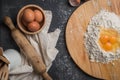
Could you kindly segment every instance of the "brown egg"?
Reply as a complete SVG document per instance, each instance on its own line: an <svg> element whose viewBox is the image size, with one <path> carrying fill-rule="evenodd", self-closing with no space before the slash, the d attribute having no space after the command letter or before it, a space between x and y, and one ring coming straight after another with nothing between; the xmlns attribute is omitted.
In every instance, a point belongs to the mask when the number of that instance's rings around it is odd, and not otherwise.
<svg viewBox="0 0 120 80"><path fill-rule="evenodd" d="M39 30L40 28L40 24L36 21L32 21L34 22L29 23L27 27L29 31L30 31L34 32Z"/></svg>
<svg viewBox="0 0 120 80"><path fill-rule="evenodd" d="M28 22L32 22L35 18L34 13L32 10L33 9L28 9L30 8L26 9L25 9L23 13L23 17L24 21Z"/></svg>
<svg viewBox="0 0 120 80"><path fill-rule="evenodd" d="M27 22L23 19L22 18L22 23L26 28L28 24L28 22Z"/></svg>
<svg viewBox="0 0 120 80"><path fill-rule="evenodd" d="M41 22L43 19L43 15L41 11L36 9L35 11L34 9L35 19L36 21Z"/></svg>

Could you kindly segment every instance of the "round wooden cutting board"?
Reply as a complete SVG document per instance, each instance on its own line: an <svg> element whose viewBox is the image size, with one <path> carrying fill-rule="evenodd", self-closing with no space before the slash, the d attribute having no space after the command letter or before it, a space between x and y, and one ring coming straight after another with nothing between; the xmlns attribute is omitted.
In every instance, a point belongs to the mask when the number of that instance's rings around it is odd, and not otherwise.
<svg viewBox="0 0 120 80"><path fill-rule="evenodd" d="M68 50L71 56L74 61L83 71L92 76L103 79L110 80L120 80L120 60L113 61L113 63L104 64L95 62L91 62L89 59L89 56L87 52L86 54L86 50L84 46L84 33L86 32L87 26L91 18L98 13L101 9L105 9L112 12L117 13L115 14L120 15L120 0L93 0L89 1L85 3L76 9L73 13L68 21L66 28L66 42Z"/></svg>

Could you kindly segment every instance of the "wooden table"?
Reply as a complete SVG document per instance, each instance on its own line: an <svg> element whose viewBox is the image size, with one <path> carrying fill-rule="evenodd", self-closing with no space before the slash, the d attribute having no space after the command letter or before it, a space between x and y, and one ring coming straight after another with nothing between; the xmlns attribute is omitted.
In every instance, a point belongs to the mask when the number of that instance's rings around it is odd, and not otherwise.
<svg viewBox="0 0 120 80"><path fill-rule="evenodd" d="M56 47L59 51L59 52L52 66L49 71L49 74L52 76L53 80L100 80L95 78L91 76L90 76L85 73L79 68L78 67L73 61L68 52L65 41L65 31L67 22L69 18L72 13L77 7L72 7L68 4L68 0L0 0L0 46L3 47L4 50L11 48L19 50L19 49L13 40L10 34L10 30L3 24L3 20L2 20L5 15L6 15L10 16L13 20L16 26L16 16L19 9L23 6L30 3L39 5L44 8L43 9L47 10L51 10L53 13L53 17L52 22L50 27L49 32L53 31L57 28L61 29L61 31L59 39ZM82 2L83 4L83 1Z"/></svg>

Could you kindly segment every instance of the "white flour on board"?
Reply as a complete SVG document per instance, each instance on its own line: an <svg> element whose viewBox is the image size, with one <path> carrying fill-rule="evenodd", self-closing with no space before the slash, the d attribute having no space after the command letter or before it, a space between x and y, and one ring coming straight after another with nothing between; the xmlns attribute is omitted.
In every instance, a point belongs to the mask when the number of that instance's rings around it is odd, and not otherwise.
<svg viewBox="0 0 120 80"><path fill-rule="evenodd" d="M115 13L106 11L107 10L101 10L99 13L92 18L89 24L86 32L84 37L85 43L84 42L87 52L89 55L90 60L94 62L94 61L96 62L100 62L105 63L112 62L114 60L118 60L116 59L120 58L120 49L117 49L115 53L109 51L109 52L106 51L102 49L99 45L98 40L100 36L99 37L100 31L100 26L104 26L104 28L110 28L115 29L119 34L120 32L120 20L119 15L118 17Z"/></svg>

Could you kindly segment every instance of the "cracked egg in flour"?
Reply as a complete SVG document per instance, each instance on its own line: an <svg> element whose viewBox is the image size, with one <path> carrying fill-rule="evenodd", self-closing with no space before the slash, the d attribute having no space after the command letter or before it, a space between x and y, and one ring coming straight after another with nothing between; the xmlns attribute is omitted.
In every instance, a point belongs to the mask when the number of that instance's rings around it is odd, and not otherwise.
<svg viewBox="0 0 120 80"><path fill-rule="evenodd" d="M97 62L105 63L112 62L114 60L116 60L120 58L120 17L117 15L115 13L104 10L101 10L99 13L92 17L92 19L91 19L89 24L88 25L84 38L85 42L84 44L87 52L89 56L90 61Z"/></svg>
<svg viewBox="0 0 120 80"><path fill-rule="evenodd" d="M102 28L100 30L100 34L99 41L98 42L102 49L106 51L112 51L113 53L117 52L115 51L120 48L120 35L117 31L113 29L108 29L110 28L106 29Z"/></svg>

